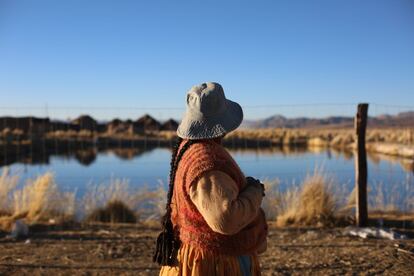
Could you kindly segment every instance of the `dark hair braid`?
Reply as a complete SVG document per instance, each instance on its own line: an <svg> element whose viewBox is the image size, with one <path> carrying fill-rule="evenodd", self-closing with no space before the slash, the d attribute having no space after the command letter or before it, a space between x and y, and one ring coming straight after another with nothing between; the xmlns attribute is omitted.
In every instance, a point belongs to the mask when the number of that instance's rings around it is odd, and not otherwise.
<svg viewBox="0 0 414 276"><path fill-rule="evenodd" d="M181 149L178 154L178 150L183 140L184 139L178 138L177 142L173 150L171 161L170 165L171 165L169 180L169 188L167 196L166 210L165 214L162 218L162 231L159 235L156 242L156 247L155 252L153 256L153 261L161 265L167 265L171 266L176 265L177 259L177 254L181 243L179 239L178 234L174 229L171 219L172 208L171 207L171 203L173 195L175 177L179 161L180 161L184 153L190 146L196 142L195 140L189 140Z"/></svg>

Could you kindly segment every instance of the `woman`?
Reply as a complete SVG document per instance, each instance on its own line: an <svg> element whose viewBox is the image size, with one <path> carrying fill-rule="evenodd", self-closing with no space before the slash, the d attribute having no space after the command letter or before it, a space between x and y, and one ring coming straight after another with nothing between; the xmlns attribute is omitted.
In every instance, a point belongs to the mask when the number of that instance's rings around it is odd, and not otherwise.
<svg viewBox="0 0 414 276"><path fill-rule="evenodd" d="M172 155L169 190L167 197L166 213L163 218L163 230L157 240L154 261L162 265L160 275L260 275L260 269L257 255L266 249L267 226L264 214L260 207L264 192L264 185L250 177L245 178L239 167L231 156L222 146L221 141L225 134L237 128L243 119L242 108L236 103L226 99L222 87L216 83L204 83L191 88L187 95L187 110L177 130L178 141Z"/></svg>

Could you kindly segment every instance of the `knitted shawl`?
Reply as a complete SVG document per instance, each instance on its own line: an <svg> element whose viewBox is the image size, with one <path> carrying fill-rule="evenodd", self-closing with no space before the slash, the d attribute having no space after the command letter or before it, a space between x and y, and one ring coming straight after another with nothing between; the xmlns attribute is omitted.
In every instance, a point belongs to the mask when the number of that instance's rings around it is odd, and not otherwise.
<svg viewBox="0 0 414 276"><path fill-rule="evenodd" d="M239 167L229 153L224 149L222 145L213 140L204 140L190 146L184 154L179 162L176 174L172 206L172 221L176 230L178 230L180 239L182 243L191 245L196 248L213 252L230 255L243 255L257 252L257 247L263 242L267 234L267 226L263 212L261 209L256 218L248 225L239 232L233 235L226 235L215 232L210 228L192 201L189 195L190 188L192 184L197 182L204 173L211 170L219 170L224 172L230 176L238 185L240 191L245 182L245 178Z"/></svg>

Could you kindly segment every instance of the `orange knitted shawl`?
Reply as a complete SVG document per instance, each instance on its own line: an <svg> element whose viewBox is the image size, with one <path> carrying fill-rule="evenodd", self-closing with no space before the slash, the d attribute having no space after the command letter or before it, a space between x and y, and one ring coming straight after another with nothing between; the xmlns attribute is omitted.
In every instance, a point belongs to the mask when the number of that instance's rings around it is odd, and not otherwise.
<svg viewBox="0 0 414 276"><path fill-rule="evenodd" d="M231 176L241 189L245 182L245 177L234 160L226 150L220 144L213 140L204 140L190 146L184 154L178 165L176 174L172 204L172 220L179 232L179 236L182 243L192 245L193 247L218 253L232 255L241 255L250 254L256 252L257 248L264 240L267 234L267 227L263 211L259 212L258 216L247 226L238 233L233 235L224 235L213 231L206 222L191 200L189 193L190 188L192 184L197 182L202 174L211 170L219 170L224 172Z"/></svg>

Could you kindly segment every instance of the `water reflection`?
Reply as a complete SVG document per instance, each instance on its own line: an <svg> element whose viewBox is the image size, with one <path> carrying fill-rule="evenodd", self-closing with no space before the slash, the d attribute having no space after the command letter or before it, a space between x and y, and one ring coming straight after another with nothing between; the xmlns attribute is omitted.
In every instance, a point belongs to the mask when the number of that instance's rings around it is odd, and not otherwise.
<svg viewBox="0 0 414 276"><path fill-rule="evenodd" d="M76 160L78 160L79 163L85 166L88 166L95 162L97 156L97 152L96 149L92 148L84 150L77 150L74 152L74 156Z"/></svg>
<svg viewBox="0 0 414 276"><path fill-rule="evenodd" d="M67 141L64 143L53 143L48 142L38 145L14 145L0 146L0 167L11 165L17 163L31 165L43 164L48 165L52 156L63 157L69 159L73 158L83 166L89 166L96 162L98 154L112 154L122 160L132 160L157 148L171 150L172 142L149 141L144 144L122 143L102 143L98 144L90 142L84 142L80 143ZM235 154L261 156L265 157L277 155L287 157L298 157L311 154L326 154L327 160L340 158L348 161L353 161L354 152L346 149L312 147L266 146L256 147L229 143L224 144L231 153ZM414 174L414 160L393 156L368 152L368 161L375 165L379 165L383 161L400 166L406 172Z"/></svg>
<svg viewBox="0 0 414 276"><path fill-rule="evenodd" d="M378 165L382 162L386 161L387 162L395 165L399 165L405 172L408 172L414 174L414 160L412 160L407 158L403 158L395 156L388 155L377 153L368 152L367 154L368 156L368 160L374 164Z"/></svg>
<svg viewBox="0 0 414 276"><path fill-rule="evenodd" d="M122 143L117 144L111 143L103 144L99 144L88 142L66 141L52 142L46 141L43 143L34 145L32 144L13 144L0 146L0 167L11 165L17 163L34 165L41 164L49 164L51 157L55 156L68 158L73 158L83 165L88 166L92 164L96 161L98 155L102 153L113 153L122 160L130 160L137 157L158 147L164 147L170 149L169 145L162 145L151 143L142 145L140 144L130 144L126 145Z"/></svg>

